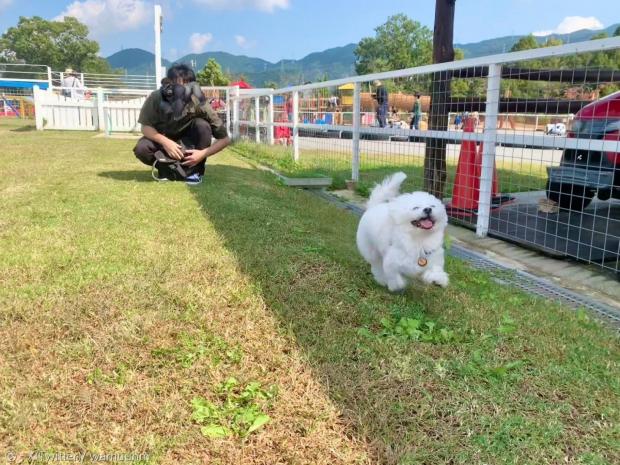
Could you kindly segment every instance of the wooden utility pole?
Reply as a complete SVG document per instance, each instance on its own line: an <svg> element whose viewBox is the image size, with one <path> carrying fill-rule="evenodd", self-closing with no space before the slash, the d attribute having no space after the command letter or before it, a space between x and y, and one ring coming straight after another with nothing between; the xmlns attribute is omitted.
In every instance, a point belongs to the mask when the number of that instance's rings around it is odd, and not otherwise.
<svg viewBox="0 0 620 465"><path fill-rule="evenodd" d="M436 5L433 44L433 63L449 62L454 60L453 33L455 6L456 0L436 0ZM425 190L441 199L444 197L444 193L446 177L446 141L442 139L427 139L424 168L424 180ZM429 130L446 130L449 122L449 112L451 73L446 71L434 73L433 77L429 121Z"/></svg>

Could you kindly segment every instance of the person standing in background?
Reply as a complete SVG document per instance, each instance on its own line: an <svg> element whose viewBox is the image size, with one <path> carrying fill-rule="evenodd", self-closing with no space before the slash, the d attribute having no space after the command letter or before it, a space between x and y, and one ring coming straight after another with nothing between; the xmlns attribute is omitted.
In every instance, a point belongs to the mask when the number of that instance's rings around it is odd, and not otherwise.
<svg viewBox="0 0 620 465"><path fill-rule="evenodd" d="M415 93L415 99L413 109L413 114L410 126L410 129L420 129L420 122L422 117L421 104L421 97L419 93Z"/></svg>
<svg viewBox="0 0 620 465"><path fill-rule="evenodd" d="M386 127L386 119L388 111L388 93L381 81L375 80L373 83L376 88L376 93L375 91L374 97L378 104L376 112L377 119L380 127L382 128Z"/></svg>
<svg viewBox="0 0 620 465"><path fill-rule="evenodd" d="M293 121L293 98L291 94L287 99L285 103L285 109L287 116L287 118L288 122L292 123Z"/></svg>
<svg viewBox="0 0 620 465"><path fill-rule="evenodd" d="M85 90L84 86L78 77L76 72L71 68L67 68L64 73L62 81L62 95L70 98L79 100L85 98Z"/></svg>

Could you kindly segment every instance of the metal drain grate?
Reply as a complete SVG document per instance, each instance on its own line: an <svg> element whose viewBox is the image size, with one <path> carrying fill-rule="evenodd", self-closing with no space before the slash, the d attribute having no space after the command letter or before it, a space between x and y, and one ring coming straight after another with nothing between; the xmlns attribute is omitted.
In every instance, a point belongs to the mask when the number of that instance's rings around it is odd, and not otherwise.
<svg viewBox="0 0 620 465"><path fill-rule="evenodd" d="M511 285L521 289L530 294L557 301L564 305L574 309L585 308L597 314L599 318L620 329L620 311L603 303L597 301L587 296L583 296L567 289L561 287L552 282L521 270L513 270L480 254L457 245L452 245L448 254L466 261L474 267L489 272L495 281L499 283Z"/></svg>
<svg viewBox="0 0 620 465"><path fill-rule="evenodd" d="M489 272L494 280L501 284L514 286L530 294L556 301L570 308L577 309L583 308L595 313L599 318L620 330L620 310L593 299L563 288L550 281L521 270L514 270L494 261L483 255L457 245L452 245L447 252L451 256L464 260L475 268ZM350 211L359 216L365 211L359 207L325 191L312 190L311 192L337 206Z"/></svg>

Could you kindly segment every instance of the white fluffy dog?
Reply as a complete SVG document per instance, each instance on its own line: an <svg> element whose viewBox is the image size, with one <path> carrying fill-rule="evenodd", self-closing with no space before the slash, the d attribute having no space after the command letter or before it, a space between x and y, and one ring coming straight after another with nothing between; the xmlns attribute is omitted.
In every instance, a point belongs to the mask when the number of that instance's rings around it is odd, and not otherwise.
<svg viewBox="0 0 620 465"><path fill-rule="evenodd" d="M436 284L444 287L448 285L448 276L444 270L444 256L443 241L448 219L444 206L440 200L426 192L417 192L400 194L400 186L406 177L406 173L398 172L387 178L373 189L367 204L367 208L360 221L357 233L357 246L362 256L370 263L373 276L378 283L387 287L392 292L402 291L407 285L410 278L416 277L428 284Z"/></svg>

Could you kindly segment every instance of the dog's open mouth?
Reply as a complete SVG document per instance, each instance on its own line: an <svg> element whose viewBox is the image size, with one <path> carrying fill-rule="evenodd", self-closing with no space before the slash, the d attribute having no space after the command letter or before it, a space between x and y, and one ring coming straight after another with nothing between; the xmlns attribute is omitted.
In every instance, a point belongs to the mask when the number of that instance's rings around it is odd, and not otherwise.
<svg viewBox="0 0 620 465"><path fill-rule="evenodd" d="M430 217L426 217L418 220L412 221L412 224L418 228L427 230L432 229L434 225L434 221Z"/></svg>

